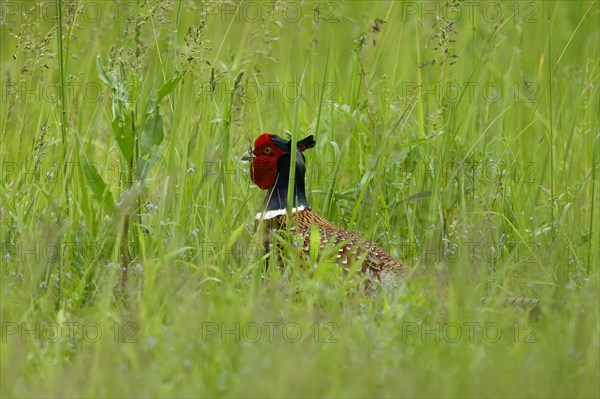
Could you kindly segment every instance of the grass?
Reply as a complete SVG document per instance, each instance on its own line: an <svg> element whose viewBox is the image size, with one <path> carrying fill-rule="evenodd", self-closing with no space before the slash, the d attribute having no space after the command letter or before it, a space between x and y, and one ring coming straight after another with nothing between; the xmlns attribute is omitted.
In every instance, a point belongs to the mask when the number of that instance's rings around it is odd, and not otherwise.
<svg viewBox="0 0 600 399"><path fill-rule="evenodd" d="M599 397L599 234L599 5L592 1L487 3L377 2L265 3L134 2L61 2L3 2L1 61L2 70L0 235L2 242L0 391L3 397L224 396ZM291 246L285 252L287 272L265 271L261 240L253 234L253 219L265 195L248 178L247 166L237 161L249 143L264 130L297 140L314 133L318 145L307 152L309 201L313 209L335 223L376 242L413 269L402 290L364 298L354 280L324 262L316 269Z"/></svg>

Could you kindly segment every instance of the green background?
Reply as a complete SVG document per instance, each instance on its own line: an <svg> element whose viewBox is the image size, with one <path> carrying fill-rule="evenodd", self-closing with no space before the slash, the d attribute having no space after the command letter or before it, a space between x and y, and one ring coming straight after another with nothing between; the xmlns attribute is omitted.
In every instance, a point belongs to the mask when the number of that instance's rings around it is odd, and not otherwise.
<svg viewBox="0 0 600 399"><path fill-rule="evenodd" d="M591 1L426 2L358 1L286 2L174 2L139 1L2 2L0 238L1 242L2 396L350 396L597 397L599 393L598 222L600 3ZM261 238L253 234L253 220L265 194L248 179L248 166L238 162L249 143L265 130L287 138L314 134L318 145L306 153L308 198L313 210L342 227L377 243L413 270L401 290L365 298L357 287L357 279L314 257L299 257L295 247L284 248L287 271L263 270Z"/></svg>

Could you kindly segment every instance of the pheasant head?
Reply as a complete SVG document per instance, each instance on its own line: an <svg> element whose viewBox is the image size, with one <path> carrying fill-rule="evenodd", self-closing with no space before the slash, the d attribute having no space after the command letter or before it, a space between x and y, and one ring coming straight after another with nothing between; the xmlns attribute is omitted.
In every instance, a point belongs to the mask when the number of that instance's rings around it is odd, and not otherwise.
<svg viewBox="0 0 600 399"><path fill-rule="evenodd" d="M250 176L252 181L263 190L268 190L265 200L267 211L285 209L288 189L292 147L292 140L285 140L275 134L265 133L257 138L254 143L254 148L245 153L240 159L250 162ZM314 147L316 143L312 135L311 135L297 142L296 151L294 198L294 207L301 206L309 208L305 194L305 159L303 153L306 149Z"/></svg>

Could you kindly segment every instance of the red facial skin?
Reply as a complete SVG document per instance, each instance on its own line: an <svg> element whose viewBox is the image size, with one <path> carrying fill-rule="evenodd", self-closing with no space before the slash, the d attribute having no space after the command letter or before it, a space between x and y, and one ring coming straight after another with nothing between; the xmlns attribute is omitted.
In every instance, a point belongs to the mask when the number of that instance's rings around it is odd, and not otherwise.
<svg viewBox="0 0 600 399"><path fill-rule="evenodd" d="M271 141L272 134L264 133L255 140L253 152L255 156L253 157L250 169L250 175L253 182L262 189L265 190L269 188L274 184L277 177L277 162L279 157L287 153L282 150Z"/></svg>

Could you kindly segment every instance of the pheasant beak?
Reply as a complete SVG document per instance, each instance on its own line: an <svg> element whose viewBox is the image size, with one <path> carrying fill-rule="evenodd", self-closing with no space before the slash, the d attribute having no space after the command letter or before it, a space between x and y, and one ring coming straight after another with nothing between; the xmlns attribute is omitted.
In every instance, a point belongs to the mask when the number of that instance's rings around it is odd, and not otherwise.
<svg viewBox="0 0 600 399"><path fill-rule="evenodd" d="M249 150L243 154L240 159L242 161L251 161L254 156L255 156L252 151L253 150Z"/></svg>

